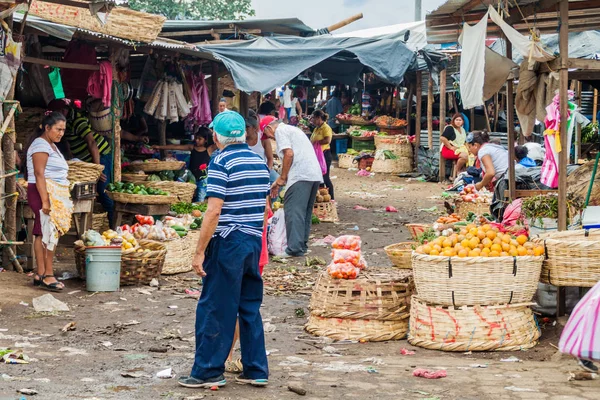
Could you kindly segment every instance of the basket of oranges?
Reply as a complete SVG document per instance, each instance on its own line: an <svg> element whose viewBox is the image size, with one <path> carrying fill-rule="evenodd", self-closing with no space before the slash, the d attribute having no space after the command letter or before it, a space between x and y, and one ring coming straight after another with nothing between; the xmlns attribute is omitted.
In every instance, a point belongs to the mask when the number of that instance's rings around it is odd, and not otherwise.
<svg viewBox="0 0 600 400"><path fill-rule="evenodd" d="M498 228L487 224L478 227L470 223L458 233L447 236L441 236L430 242L418 247L412 254L412 264L416 287L420 299L431 304L450 306L464 306L527 303L531 301L536 291L544 258L544 247L530 241L526 235L515 236L500 232Z"/></svg>

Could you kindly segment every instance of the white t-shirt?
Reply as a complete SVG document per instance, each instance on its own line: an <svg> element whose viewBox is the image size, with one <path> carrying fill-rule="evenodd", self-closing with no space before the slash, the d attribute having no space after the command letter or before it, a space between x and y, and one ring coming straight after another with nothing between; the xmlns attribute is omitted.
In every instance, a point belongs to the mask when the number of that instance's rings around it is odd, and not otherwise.
<svg viewBox="0 0 600 400"><path fill-rule="evenodd" d="M69 181L67 179L68 169L68 165L64 157L59 151L55 151L47 141L40 137L33 141L27 152L27 161L28 183L36 184L32 155L36 153L47 153L49 156L45 170L45 178L54 180L58 183L65 185L69 185Z"/></svg>
<svg viewBox="0 0 600 400"><path fill-rule="evenodd" d="M283 104L284 108L291 108L292 106L292 90L287 86L286 85L285 90L283 96Z"/></svg>
<svg viewBox="0 0 600 400"><path fill-rule="evenodd" d="M277 152L280 159L283 160L283 149L292 149L294 154L292 165L289 172L286 187L289 188L298 181L323 182L321 169L312 144L303 131L298 128L282 123L281 123L275 131L275 137L277 145Z"/></svg>
<svg viewBox="0 0 600 400"><path fill-rule="evenodd" d="M264 149L262 140L263 136L263 132L258 131L258 142L254 146L250 146L250 149L254 152L260 156L266 161L265 149Z"/></svg>
<svg viewBox="0 0 600 400"><path fill-rule="evenodd" d="M293 98L291 102L291 106L290 117L298 116L297 115L296 106L298 102L298 100L297 98Z"/></svg>
<svg viewBox="0 0 600 400"><path fill-rule="evenodd" d="M498 180L508 169L509 158L508 151L502 146L491 143L488 143L481 147L478 153L478 157L480 161L482 170L485 172L485 166L482 159L485 155L490 155L495 171L495 176Z"/></svg>

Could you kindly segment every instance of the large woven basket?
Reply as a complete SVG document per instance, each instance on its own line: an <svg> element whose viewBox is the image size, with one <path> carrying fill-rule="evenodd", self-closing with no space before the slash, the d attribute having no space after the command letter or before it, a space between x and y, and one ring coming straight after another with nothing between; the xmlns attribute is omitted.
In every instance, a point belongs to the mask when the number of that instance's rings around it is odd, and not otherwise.
<svg viewBox="0 0 600 400"><path fill-rule="evenodd" d="M389 135L405 135L406 133L406 128L404 127L391 126L381 125L377 125L377 127L380 132L384 132L388 134Z"/></svg>
<svg viewBox="0 0 600 400"><path fill-rule="evenodd" d="M389 137L387 136L375 136L374 138L375 146L377 150L388 150L392 152L399 157L406 157L413 158L413 147L406 137L396 136Z"/></svg>
<svg viewBox="0 0 600 400"><path fill-rule="evenodd" d="M399 268L408 269L412 269L412 263L411 256L414 249L419 244L416 242L403 242L401 243L393 244L385 247L384 249L388 257L394 266Z"/></svg>
<svg viewBox="0 0 600 400"><path fill-rule="evenodd" d="M561 287L591 287L600 281L600 230L594 229L589 231L589 236L585 236L584 230L558 232L548 233L532 240L545 245L546 251L546 259L543 264L541 276L541 282Z"/></svg>
<svg viewBox="0 0 600 400"><path fill-rule="evenodd" d="M143 239L138 241L141 248L150 251L139 252L133 249L122 252L121 259L121 271L120 286L135 285L148 285L153 278L158 278L162 272L163 266L167 252L165 245L159 242ZM74 245L74 251L76 268L81 279L85 279L86 256L85 251L85 247L82 241L77 241Z"/></svg>
<svg viewBox="0 0 600 400"><path fill-rule="evenodd" d="M103 165L78 161L68 161L67 163L69 168L67 178L71 184L77 182L97 182L103 172L105 167Z"/></svg>
<svg viewBox="0 0 600 400"><path fill-rule="evenodd" d="M122 182L141 183L145 183L150 175L142 174L122 174L121 177Z"/></svg>
<svg viewBox="0 0 600 400"><path fill-rule="evenodd" d="M432 227L430 226L432 225L422 224L406 224L405 226L408 228L411 235L414 240L417 240L419 236Z"/></svg>
<svg viewBox="0 0 600 400"><path fill-rule="evenodd" d="M317 336L322 336L330 338L334 340L351 340L377 342L381 341L400 340L406 337L408 330L408 319L386 321L378 320L356 319L326 318L311 314L305 327L307 332Z"/></svg>
<svg viewBox="0 0 600 400"><path fill-rule="evenodd" d="M421 300L419 296L414 296L411 303L409 341L413 345L433 350L452 351L512 351L525 350L535 346L541 334L532 311L527 305L531 304L463 307L459 308L430 305Z"/></svg>
<svg viewBox="0 0 600 400"><path fill-rule="evenodd" d="M371 172L382 173L405 173L413 171L412 161L413 162L412 158L404 157L400 157L396 159L389 159L381 160L375 159L371 167Z"/></svg>
<svg viewBox="0 0 600 400"><path fill-rule="evenodd" d="M329 222L334 223L339 221L337 210L337 205L335 201L323 203L315 203L313 209L313 213L318 217L321 222Z"/></svg>
<svg viewBox="0 0 600 400"><path fill-rule="evenodd" d="M188 203L192 202L196 189L196 185L190 183L171 181L148 181L144 182L144 186L149 188L160 189L165 191L172 195L177 197L179 201Z"/></svg>
<svg viewBox="0 0 600 400"><path fill-rule="evenodd" d="M108 136L112 134L113 126L113 118L110 107L94 110L90 110L89 115L90 124L93 130L97 133L103 136Z"/></svg>
<svg viewBox="0 0 600 400"><path fill-rule="evenodd" d="M131 194L116 192L111 192L107 191L108 196L114 201L126 204L172 204L178 201L177 196L169 195L164 196L158 195L147 195Z"/></svg>
<svg viewBox="0 0 600 400"><path fill-rule="evenodd" d="M102 212L104 213L93 213L92 218L92 229L100 233L105 231L109 229L108 213L106 212Z"/></svg>
<svg viewBox="0 0 600 400"><path fill-rule="evenodd" d="M471 211L472 212L477 215L480 216L486 213L490 213L490 204L486 202L466 202L459 199L455 199L455 213L459 215L462 219L466 219Z"/></svg>
<svg viewBox="0 0 600 400"><path fill-rule="evenodd" d="M155 162L151 162L135 163L130 164L128 168L136 172L138 171L151 172L156 172L174 170L172 171L179 170L185 166L185 162L181 161L159 161Z"/></svg>
<svg viewBox="0 0 600 400"><path fill-rule="evenodd" d="M543 256L501 257L488 258L484 257L452 257L432 256L413 253L412 258L412 265L416 288L420 299L431 304L451 306L493 305L506 303L511 304L527 302L531 301L536 291L544 258Z"/></svg>
<svg viewBox="0 0 600 400"><path fill-rule="evenodd" d="M309 307L313 315L325 318L360 319L389 321L407 319L409 315L410 300L414 287L411 271L386 268L371 268L362 271L356 280L332 279L327 272L323 272L318 278L313 289Z"/></svg>
<svg viewBox="0 0 600 400"><path fill-rule="evenodd" d="M356 168L358 163L354 160L355 156L348 154L339 154L338 157L338 167L341 169L346 169L354 167Z"/></svg>
<svg viewBox="0 0 600 400"><path fill-rule="evenodd" d="M167 275L181 273L190 271L192 268L192 259L195 248L192 248L189 244L187 236L184 238L180 238L168 241L161 242L166 246L167 253L162 272L163 275Z"/></svg>

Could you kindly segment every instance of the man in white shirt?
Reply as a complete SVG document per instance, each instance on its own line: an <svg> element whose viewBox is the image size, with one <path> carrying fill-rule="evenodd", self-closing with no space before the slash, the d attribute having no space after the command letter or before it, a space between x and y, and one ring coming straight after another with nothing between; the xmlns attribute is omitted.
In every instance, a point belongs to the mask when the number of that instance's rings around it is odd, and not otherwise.
<svg viewBox="0 0 600 400"><path fill-rule="evenodd" d="M280 177L273 184L271 190L273 195L277 193L283 185L287 187L284 198L284 205L287 241L287 248L284 256L302 256L306 254L308 249L308 242L312 220L312 212L319 186L323 182L321 169L312 145L303 131L298 128L283 123L269 116L262 119L260 126L264 127L263 133L277 142L277 153L282 162L282 169Z"/></svg>

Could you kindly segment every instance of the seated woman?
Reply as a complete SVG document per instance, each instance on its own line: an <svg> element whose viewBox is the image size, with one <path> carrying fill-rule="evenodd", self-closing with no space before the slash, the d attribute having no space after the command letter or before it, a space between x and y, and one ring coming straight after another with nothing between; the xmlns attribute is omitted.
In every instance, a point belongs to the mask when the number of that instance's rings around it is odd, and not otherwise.
<svg viewBox="0 0 600 400"><path fill-rule="evenodd" d="M522 169L536 167L537 165L535 161L528 157L528 148L524 146L515 146L515 156L517 164L516 165L516 169Z"/></svg>
<svg viewBox="0 0 600 400"><path fill-rule="evenodd" d="M466 141L469 151L476 156L479 161L483 174L482 180L475 185L478 191L485 187L492 192L494 189L494 182L502 176L508 169L509 158L508 151L501 145L490 143L489 135L484 131L470 133L467 137Z"/></svg>
<svg viewBox="0 0 600 400"><path fill-rule="evenodd" d="M468 161L468 151L465 145L466 133L463 127L464 121L461 114L455 114L452 118L451 123L444 130L440 138L441 144L441 154L444 160L457 160L456 164L451 176L452 181L459 173L463 171Z"/></svg>

